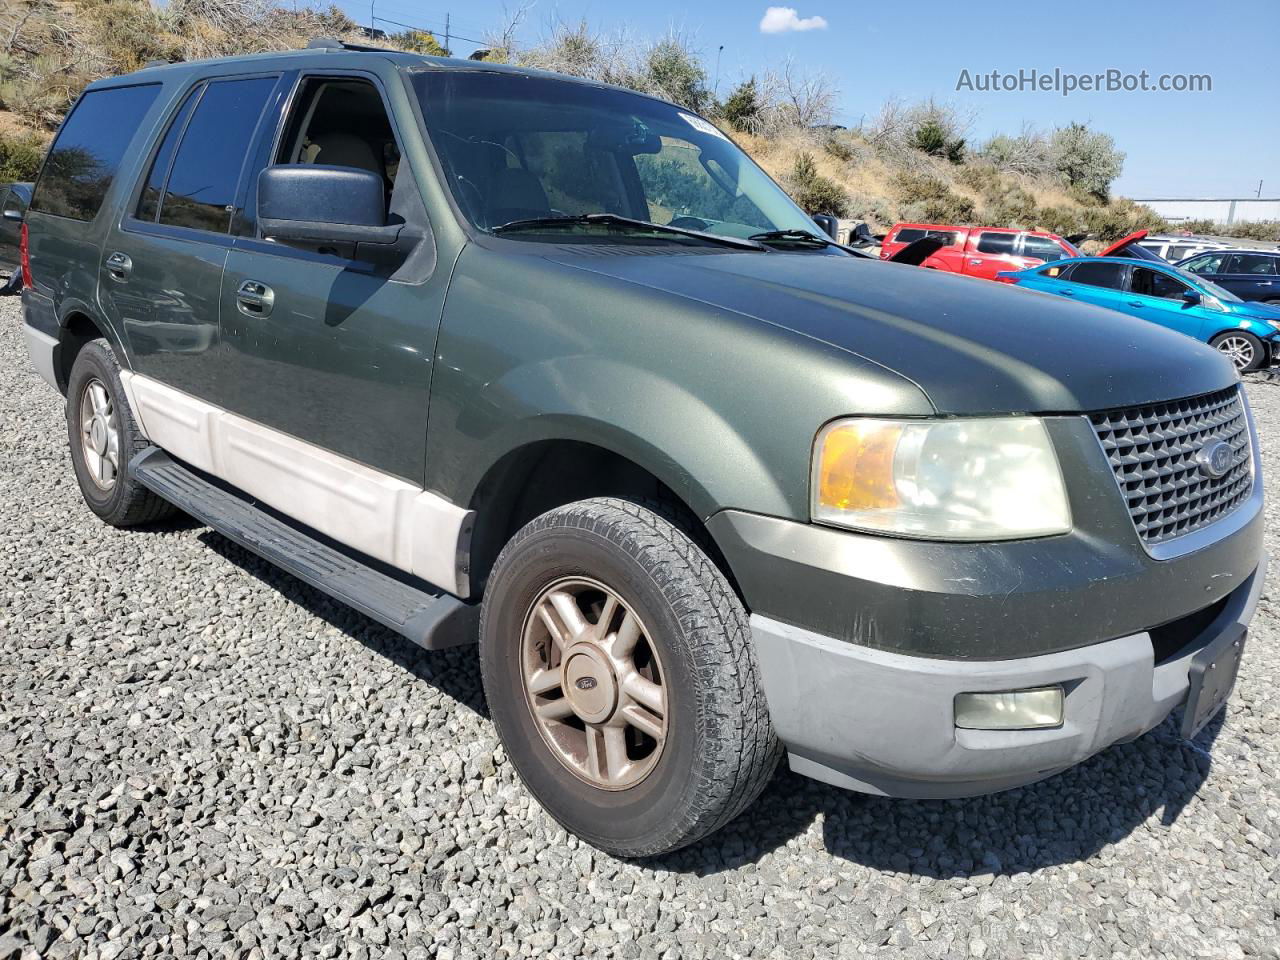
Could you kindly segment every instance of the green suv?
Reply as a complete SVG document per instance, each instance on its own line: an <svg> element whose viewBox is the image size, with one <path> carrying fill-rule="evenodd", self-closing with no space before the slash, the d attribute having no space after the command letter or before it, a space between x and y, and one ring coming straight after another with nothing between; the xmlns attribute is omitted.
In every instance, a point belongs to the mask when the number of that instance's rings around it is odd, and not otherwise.
<svg viewBox="0 0 1280 960"><path fill-rule="evenodd" d="M35 189L23 236L25 330L34 367L65 396L72 461L86 504L110 525L147 524L178 508L431 650L476 641L488 705L508 756L535 797L572 832L618 855L650 855L690 843L723 825L753 801L785 752L792 770L853 790L907 797L961 797L1031 783L1154 727L1179 708L1188 737L1214 717L1230 691L1264 576L1262 495L1255 434L1235 370L1217 352L1142 321L1020 290L869 259L834 244L716 125L682 108L632 92L518 68L325 44L304 51L151 68L90 85L62 126Z"/></svg>

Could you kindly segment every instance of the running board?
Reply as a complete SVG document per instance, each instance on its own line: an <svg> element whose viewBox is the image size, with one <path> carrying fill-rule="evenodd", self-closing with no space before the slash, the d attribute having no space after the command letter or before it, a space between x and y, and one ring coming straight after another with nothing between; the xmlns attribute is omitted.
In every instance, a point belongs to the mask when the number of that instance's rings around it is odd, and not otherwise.
<svg viewBox="0 0 1280 960"><path fill-rule="evenodd" d="M244 495L216 483L152 446L137 454L130 464L132 475L147 488L237 544L431 651L477 642L479 608L448 594L414 586L330 545L268 511Z"/></svg>

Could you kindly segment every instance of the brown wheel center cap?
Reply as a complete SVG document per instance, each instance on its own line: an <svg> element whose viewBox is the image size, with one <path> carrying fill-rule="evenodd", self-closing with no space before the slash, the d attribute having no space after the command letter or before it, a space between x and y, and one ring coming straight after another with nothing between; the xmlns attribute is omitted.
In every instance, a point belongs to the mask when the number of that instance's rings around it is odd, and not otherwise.
<svg viewBox="0 0 1280 960"><path fill-rule="evenodd" d="M586 723L602 723L610 717L617 705L617 684L613 671L604 655L590 644L580 644L571 648L564 659L562 688L574 711Z"/></svg>

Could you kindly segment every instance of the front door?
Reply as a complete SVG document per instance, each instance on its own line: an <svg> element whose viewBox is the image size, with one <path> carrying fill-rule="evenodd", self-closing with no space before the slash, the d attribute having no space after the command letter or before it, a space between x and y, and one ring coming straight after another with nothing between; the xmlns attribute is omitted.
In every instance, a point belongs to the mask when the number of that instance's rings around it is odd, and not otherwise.
<svg viewBox="0 0 1280 960"><path fill-rule="evenodd" d="M218 299L231 239L229 229L249 143L279 80L278 75L220 79L196 85L177 104L124 217L109 234L101 254L99 286L101 305L128 343L134 371L206 401L219 391Z"/></svg>
<svg viewBox="0 0 1280 960"><path fill-rule="evenodd" d="M258 424L421 487L424 478L427 412L433 357L447 278L446 269L436 269L434 247L414 172L400 161L401 126L397 123L378 78L362 73L337 72L323 75L302 75L278 132L260 142L247 205L225 267L220 304L221 337L237 376L220 405ZM268 241L258 235L253 201L257 170L275 163L333 164L377 172L386 182L390 218L404 218L403 243L388 252L349 244L307 245Z"/></svg>
<svg viewBox="0 0 1280 960"><path fill-rule="evenodd" d="M1158 324L1193 337L1200 338L1203 319L1196 303L1188 302L1183 296L1193 292L1190 286L1175 277L1158 270L1142 266L1133 266L1130 272L1129 291L1130 295L1127 299L1132 313Z"/></svg>

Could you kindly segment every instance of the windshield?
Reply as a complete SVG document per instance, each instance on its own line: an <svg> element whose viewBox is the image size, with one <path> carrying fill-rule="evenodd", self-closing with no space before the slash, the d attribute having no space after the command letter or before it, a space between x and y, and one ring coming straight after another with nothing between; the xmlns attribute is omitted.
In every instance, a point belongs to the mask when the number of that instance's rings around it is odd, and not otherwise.
<svg viewBox="0 0 1280 960"><path fill-rule="evenodd" d="M460 208L476 227L487 231L519 221L606 214L740 239L774 229L819 232L811 220L736 146L708 121L674 106L628 92L553 79L479 71L419 71L412 75L429 134ZM503 236L524 238L637 240L637 234L586 221L555 226L535 222L502 231ZM645 242L690 242L675 231L638 235Z"/></svg>

